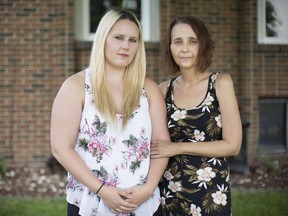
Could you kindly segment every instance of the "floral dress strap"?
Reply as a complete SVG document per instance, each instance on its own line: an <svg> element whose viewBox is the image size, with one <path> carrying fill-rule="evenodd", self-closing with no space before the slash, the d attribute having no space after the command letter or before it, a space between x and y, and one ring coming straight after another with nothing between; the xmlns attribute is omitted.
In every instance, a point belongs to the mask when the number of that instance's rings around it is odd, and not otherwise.
<svg viewBox="0 0 288 216"><path fill-rule="evenodd" d="M172 98L172 93L174 82L175 81L177 77L173 77L175 78L170 79L168 83L167 89L165 97L165 100L166 104L171 104L173 103Z"/></svg>

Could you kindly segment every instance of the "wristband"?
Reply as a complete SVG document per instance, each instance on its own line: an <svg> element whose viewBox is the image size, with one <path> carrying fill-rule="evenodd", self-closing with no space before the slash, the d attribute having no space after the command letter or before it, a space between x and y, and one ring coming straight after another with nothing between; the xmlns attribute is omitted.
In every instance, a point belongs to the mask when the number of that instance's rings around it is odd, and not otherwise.
<svg viewBox="0 0 288 216"><path fill-rule="evenodd" d="M96 194L96 196L104 185L104 183L102 183L102 184L97 191Z"/></svg>

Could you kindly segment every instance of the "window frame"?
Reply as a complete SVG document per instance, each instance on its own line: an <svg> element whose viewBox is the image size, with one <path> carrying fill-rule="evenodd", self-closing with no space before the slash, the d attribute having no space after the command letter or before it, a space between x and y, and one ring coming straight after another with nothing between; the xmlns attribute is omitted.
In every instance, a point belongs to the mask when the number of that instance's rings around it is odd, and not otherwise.
<svg viewBox="0 0 288 216"><path fill-rule="evenodd" d="M285 135L284 144L283 142L283 147L277 146L275 146L272 144L265 145L261 143L261 138L260 140L261 132L260 134L261 126L261 122L260 107L259 108L259 146L267 152L272 153L280 153L287 152L288 150L288 98L260 98L259 101L259 107L262 104L268 103L277 104L286 104L286 108L285 112L286 118L285 122L286 132L284 130Z"/></svg>
<svg viewBox="0 0 288 216"><path fill-rule="evenodd" d="M287 35L281 36L267 36L266 33L266 1L268 0L258 0L257 5L257 40L258 44L268 44L275 45L284 44L288 44L288 37ZM287 27L288 19L288 14L286 13L281 13L282 16L285 16L284 20ZM283 0L272 0L275 1L279 1L278 4ZM288 3L287 1L287 3L285 2L287 5ZM288 29L285 30L288 31Z"/></svg>
<svg viewBox="0 0 288 216"><path fill-rule="evenodd" d="M160 42L160 11L159 0L141 0L141 24L143 32L143 38L145 42ZM89 27L90 19L89 13L90 9L90 0L74 0L74 29L75 39L78 41L93 41L94 39L95 33L90 33Z"/></svg>

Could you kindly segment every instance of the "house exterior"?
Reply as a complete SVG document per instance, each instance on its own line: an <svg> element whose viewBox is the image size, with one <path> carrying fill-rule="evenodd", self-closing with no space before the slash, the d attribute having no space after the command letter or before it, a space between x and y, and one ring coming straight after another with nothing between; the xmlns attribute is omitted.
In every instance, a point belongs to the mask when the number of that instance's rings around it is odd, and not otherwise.
<svg viewBox="0 0 288 216"><path fill-rule="evenodd" d="M0 115L0 156L4 157L6 163L9 167L30 166L43 166L51 153L49 132L50 128L50 117L53 100L63 81L69 76L87 67L89 62L92 41L81 39L81 35L76 36L79 32L79 12L75 6L82 7L82 16L86 15L85 0L1 0L0 5ZM216 42L216 50L211 70L232 74L244 128L244 153L250 167L255 161L264 154L270 156L283 157L287 156L288 76L288 45L285 41L265 43L265 38L259 39L258 23L261 18L258 11L264 0L142 0L138 1L128 0L128 3L142 2L144 6L142 17L146 19L144 31L149 32L146 43L147 65L147 76L159 83L167 78L159 63L161 48L167 26L171 19L183 15L190 15L197 16L205 22ZM81 20L83 25L89 21Z"/></svg>

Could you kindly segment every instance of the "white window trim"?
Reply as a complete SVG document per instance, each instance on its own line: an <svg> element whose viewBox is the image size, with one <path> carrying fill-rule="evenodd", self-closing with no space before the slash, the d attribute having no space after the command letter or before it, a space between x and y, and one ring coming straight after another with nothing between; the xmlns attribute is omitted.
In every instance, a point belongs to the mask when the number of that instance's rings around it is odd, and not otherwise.
<svg viewBox="0 0 288 216"><path fill-rule="evenodd" d="M287 36L277 37L266 36L266 0L258 0L257 9L257 14L258 12L257 18L258 20L257 25L258 31L257 38L258 44L269 44L273 45L273 44L277 45L282 44L288 44L288 38ZM287 18L288 16L285 16L285 23L287 23L288 22ZM282 0L278 0L280 2ZM276 0L274 0L274 1L278 1ZM284 4L287 5L287 4L288 3Z"/></svg>
<svg viewBox="0 0 288 216"><path fill-rule="evenodd" d="M160 42L160 5L159 0L141 0L141 23L143 31L143 37L145 42ZM74 27L75 39L81 41L93 41L94 39L95 33L89 33L89 26L90 21L89 10L90 12L89 6L90 0L74 0L74 7L75 11L74 22Z"/></svg>

